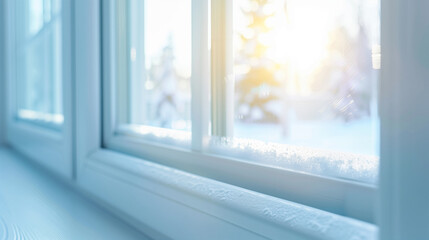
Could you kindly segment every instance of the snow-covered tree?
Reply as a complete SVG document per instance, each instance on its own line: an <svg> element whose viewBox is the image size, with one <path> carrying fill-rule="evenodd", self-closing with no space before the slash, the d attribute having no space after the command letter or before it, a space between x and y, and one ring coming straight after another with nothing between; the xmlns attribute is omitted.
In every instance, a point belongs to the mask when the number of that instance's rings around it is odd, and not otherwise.
<svg viewBox="0 0 429 240"><path fill-rule="evenodd" d="M165 128L173 128L173 124L175 121L188 120L189 100L187 89L181 89L185 86L189 85L189 79L183 77L178 74L175 64L174 48L171 38L163 49L159 59L152 64L149 73L149 78L153 85L153 89L150 104L152 107L151 116L157 126Z"/></svg>
<svg viewBox="0 0 429 240"><path fill-rule="evenodd" d="M274 102L280 102L280 88L281 84L274 74L280 69L280 65L268 58L266 54L268 47L261 43L260 39L265 34L269 33L272 29L266 25L266 20L274 14L266 13L263 8L272 0L249 0L249 5L253 7L246 10L242 9L243 14L250 20L246 30L240 33L241 47L236 57L236 66L249 70L244 74L240 75L236 75L236 106L238 117L241 121L252 122L278 122L280 117L276 107L272 107ZM253 34L246 34L249 32Z"/></svg>

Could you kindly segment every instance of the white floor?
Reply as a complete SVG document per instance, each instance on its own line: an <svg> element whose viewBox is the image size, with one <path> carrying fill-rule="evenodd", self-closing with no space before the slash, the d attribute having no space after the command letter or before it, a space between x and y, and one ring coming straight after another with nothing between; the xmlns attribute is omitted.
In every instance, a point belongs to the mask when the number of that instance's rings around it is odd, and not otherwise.
<svg viewBox="0 0 429 240"><path fill-rule="evenodd" d="M0 148L0 240L17 239L41 239L45 240L54 239L62 239L79 240L88 239L92 240L101 239L119 239L123 240L132 239L150 239L112 215L68 186L24 158L4 148Z"/></svg>

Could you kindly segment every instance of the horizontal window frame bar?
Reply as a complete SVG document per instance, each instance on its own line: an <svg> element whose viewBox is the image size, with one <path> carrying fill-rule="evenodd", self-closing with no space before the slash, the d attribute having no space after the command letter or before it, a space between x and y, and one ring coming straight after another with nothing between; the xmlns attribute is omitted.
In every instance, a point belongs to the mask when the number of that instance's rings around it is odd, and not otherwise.
<svg viewBox="0 0 429 240"><path fill-rule="evenodd" d="M375 202L377 191L377 187L373 185L301 172L269 166L231 157L193 151L188 149L148 141L143 138L116 133L105 142L105 148L136 157L216 180L248 189L268 195L295 202L337 214L357 219L371 223L375 223Z"/></svg>

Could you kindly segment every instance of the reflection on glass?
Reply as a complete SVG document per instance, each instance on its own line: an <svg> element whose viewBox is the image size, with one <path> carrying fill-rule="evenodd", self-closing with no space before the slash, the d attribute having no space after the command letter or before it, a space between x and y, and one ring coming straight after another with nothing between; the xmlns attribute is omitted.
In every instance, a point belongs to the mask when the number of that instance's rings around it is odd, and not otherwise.
<svg viewBox="0 0 429 240"><path fill-rule="evenodd" d="M128 34L129 40L129 48L130 76L129 80L130 86L130 114L129 123L134 124L188 131L191 129L190 110L191 91L190 87L191 65L191 0L150 0L144 1L130 0L128 5L129 13L129 30Z"/></svg>
<svg viewBox="0 0 429 240"><path fill-rule="evenodd" d="M60 0L16 0L15 28L16 44L16 71L17 83L16 87L17 95L17 118L57 124L63 123L61 69L61 29Z"/></svg>
<svg viewBox="0 0 429 240"><path fill-rule="evenodd" d="M274 142L373 155L378 155L378 134L377 93L378 70L380 66L379 23L379 0L348 1L332 0L234 0L234 40L235 110L234 136L240 138L256 139L268 142Z"/></svg>

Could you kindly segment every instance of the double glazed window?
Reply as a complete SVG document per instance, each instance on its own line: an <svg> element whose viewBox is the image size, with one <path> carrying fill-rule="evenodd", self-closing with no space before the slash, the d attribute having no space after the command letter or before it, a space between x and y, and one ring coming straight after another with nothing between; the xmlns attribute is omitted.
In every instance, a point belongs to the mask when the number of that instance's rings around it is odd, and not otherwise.
<svg viewBox="0 0 429 240"><path fill-rule="evenodd" d="M127 136L128 140L137 141L144 145L161 143L176 147L221 156L238 158L266 165L355 180L371 183L375 183L378 169L378 144L379 120L377 106L378 77L380 65L379 14L379 0L351 1L328 0L321 2L313 0L252 0L212 1L209 6L199 5L189 0L175 1L171 0L151 1L128 0L115 2L114 20L111 24L112 40L108 48L112 65L110 82L107 92L106 111L111 113L105 127L108 133L105 138L106 146L130 152L124 143L114 143L115 136ZM206 14L200 19L192 19L192 11ZM145 156L144 150L131 150L139 155ZM195 9L205 6L209 9Z"/></svg>

